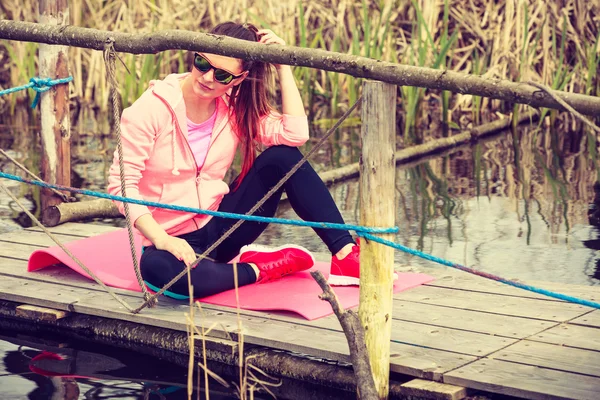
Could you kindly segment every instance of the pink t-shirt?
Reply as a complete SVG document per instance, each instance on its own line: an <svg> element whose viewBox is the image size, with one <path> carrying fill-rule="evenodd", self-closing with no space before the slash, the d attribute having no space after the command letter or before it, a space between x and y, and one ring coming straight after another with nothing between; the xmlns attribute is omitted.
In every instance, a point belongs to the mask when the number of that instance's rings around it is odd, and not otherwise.
<svg viewBox="0 0 600 400"><path fill-rule="evenodd" d="M207 155L216 118L216 107L215 111L209 119L201 123L197 124L193 122L188 118L187 120L188 140L196 161L198 168L202 168Z"/></svg>

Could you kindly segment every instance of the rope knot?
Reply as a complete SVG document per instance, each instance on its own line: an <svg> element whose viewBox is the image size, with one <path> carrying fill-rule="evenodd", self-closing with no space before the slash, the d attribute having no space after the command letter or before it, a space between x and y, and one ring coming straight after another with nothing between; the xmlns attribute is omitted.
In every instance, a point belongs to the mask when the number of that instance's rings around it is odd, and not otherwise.
<svg viewBox="0 0 600 400"><path fill-rule="evenodd" d="M55 85L64 84L69 82L73 80L73 76L70 76L66 78L53 79L49 78L34 77L30 78L30 83L28 86L35 91L36 91L36 95L32 104L30 108L35 108L38 103L40 98L40 94L49 90Z"/></svg>
<svg viewBox="0 0 600 400"><path fill-rule="evenodd" d="M49 78L31 77L30 82L32 85L32 89L39 93L45 92L46 91L56 84Z"/></svg>

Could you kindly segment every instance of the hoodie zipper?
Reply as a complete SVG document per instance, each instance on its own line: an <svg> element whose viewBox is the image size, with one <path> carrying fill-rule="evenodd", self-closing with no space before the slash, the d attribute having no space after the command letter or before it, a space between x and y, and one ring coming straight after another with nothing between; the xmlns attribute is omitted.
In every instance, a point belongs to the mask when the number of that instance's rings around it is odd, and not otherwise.
<svg viewBox="0 0 600 400"><path fill-rule="evenodd" d="M174 134L178 133L182 136L184 136L175 112L172 106L161 96L157 93L153 92L165 105L169 111L174 122L173 126L176 131ZM187 139L188 138L183 137L187 149L193 160L196 168L196 174L195 179L196 185L198 188L200 181L200 173L206 161L206 157L202 167L199 167L196 161L195 157ZM207 157L210 150L215 141L217 136L221 133L224 128L226 124L226 118L223 118L220 123L217 129L213 131L214 139L211 138L211 142L207 151ZM198 202L199 206L201 204L199 195L197 190L196 190ZM175 163L175 160L172 161ZM218 108L217 111L218 114Z"/></svg>

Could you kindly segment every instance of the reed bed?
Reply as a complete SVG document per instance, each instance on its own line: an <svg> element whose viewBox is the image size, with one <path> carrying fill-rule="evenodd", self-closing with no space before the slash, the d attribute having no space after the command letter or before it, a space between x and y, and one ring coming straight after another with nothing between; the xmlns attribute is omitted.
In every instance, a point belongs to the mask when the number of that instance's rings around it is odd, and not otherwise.
<svg viewBox="0 0 600 400"><path fill-rule="evenodd" d="M465 72L515 81L535 80L557 89L594 95L600 92L599 64L600 58L600 3L581 0L504 0L493 2L478 0L395 0L391 1L355 0L274 1L270 0L224 2L188 0L70 0L70 18L73 25L125 32L147 32L165 29L179 29L205 31L215 24L227 20L248 21L273 30L282 36L288 44L324 49L401 63ZM398 110L404 139L408 143L424 141L425 127L454 129L482 121L497 112L519 111L519 107L490 99L410 87L401 87ZM105 79L101 52L72 48L69 54L74 83L72 87L73 125L80 132L107 132L108 85ZM295 75L311 119L315 123L326 126L359 96L360 78L300 67L295 69ZM122 55L129 72L120 64L122 106L130 105L145 88L149 80L189 69L189 58L185 51L172 51L154 55ZM0 68L0 85L7 87L22 84L35 74L37 44L4 41L0 47L0 55L4 66ZM37 0L24 0L20 2L1 2L0 17L8 19L35 21L37 17ZM6 121L20 98L32 99L33 92L13 96L0 107L1 118ZM550 122L557 121L554 113ZM357 125L358 119L349 122Z"/></svg>

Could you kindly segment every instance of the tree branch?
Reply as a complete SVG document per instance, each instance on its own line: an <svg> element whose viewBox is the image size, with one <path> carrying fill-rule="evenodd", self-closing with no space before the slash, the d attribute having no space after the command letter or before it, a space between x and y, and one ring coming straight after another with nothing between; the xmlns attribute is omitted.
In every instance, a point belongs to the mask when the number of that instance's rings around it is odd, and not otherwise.
<svg viewBox="0 0 600 400"><path fill-rule="evenodd" d="M351 362L353 366L359 393L359 398L367 400L378 400L379 398L375 385L365 343L364 331L357 314L351 310L344 310L339 303L337 297L320 271L311 272L312 276L324 292L319 296L321 299L329 302L343 329L349 345Z"/></svg>
<svg viewBox="0 0 600 400"><path fill-rule="evenodd" d="M138 54L153 54L162 51L177 49L208 52L251 60L257 60L272 63L302 66L336 72L362 78L367 78L403 86L411 86L451 91L456 93L476 95L516 103L527 104L533 107L543 107L564 110L563 106L547 93L540 91L525 83L517 83L505 80L492 79L451 71L397 64L323 50L277 45L264 46L263 44L209 34L180 30L167 30L145 34L137 34L113 32L71 26L63 27L16 21L0 20L0 39L4 39L64 45L101 50L107 41L113 41L115 51ZM582 114L595 115L600 114L600 98L578 94L556 91L551 91Z"/></svg>

